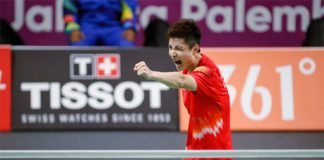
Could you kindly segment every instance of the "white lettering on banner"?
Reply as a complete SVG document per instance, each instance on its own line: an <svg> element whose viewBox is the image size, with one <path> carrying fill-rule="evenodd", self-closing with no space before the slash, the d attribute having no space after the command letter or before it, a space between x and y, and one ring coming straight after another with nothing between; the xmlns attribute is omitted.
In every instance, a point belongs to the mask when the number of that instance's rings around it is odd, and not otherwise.
<svg viewBox="0 0 324 160"><path fill-rule="evenodd" d="M282 23L284 15L286 15L287 19L286 21L287 23L287 31L290 32L295 32L296 30L296 20L298 16L296 15L300 15L301 17L301 29L302 31L306 31L308 25L310 20L309 19L309 13L307 9L303 6L297 6L294 8L293 8L289 6L285 6L283 7L274 7L274 15L273 30L276 32L281 32L282 30Z"/></svg>
<svg viewBox="0 0 324 160"><path fill-rule="evenodd" d="M58 114L58 119L61 124L68 124L66 123L75 124L80 123L84 124L93 123L97 124L104 123L108 123L109 119L108 118L108 114L106 113L60 113L62 114Z"/></svg>
<svg viewBox="0 0 324 160"><path fill-rule="evenodd" d="M59 114L51 113L22 113L20 117L20 122L25 125L30 124L28 125L40 124L44 125L49 124L59 124L63 125L68 124L107 124L110 122L113 124L119 124L123 123L130 124L135 124L135 123L139 124L147 122L147 123L151 123L158 124L156 123L165 124L171 123L172 118L170 113L146 113L148 114L140 113L110 113L112 114L104 113L57 113Z"/></svg>
<svg viewBox="0 0 324 160"><path fill-rule="evenodd" d="M22 91L26 91L30 92L30 103L31 109L40 109L41 107L41 92L44 91L48 91L49 89L49 83L43 82L28 82L26 83L22 83L21 85L21 89Z"/></svg>
<svg viewBox="0 0 324 160"><path fill-rule="evenodd" d="M165 85L160 83L150 82L143 82L142 81L141 86L144 90L149 90L150 96L151 97L150 100L150 105L152 109L157 109L161 108L161 91L164 91L169 90L169 87Z"/></svg>
<svg viewBox="0 0 324 160"><path fill-rule="evenodd" d="M171 121L171 117L170 113L149 113L148 115L147 113L147 118L148 122L153 123L170 123Z"/></svg>
<svg viewBox="0 0 324 160"><path fill-rule="evenodd" d="M265 7L261 6L254 6L256 7L252 7L247 13L247 26L252 30L258 33L260 33L268 31L270 27L269 26L267 23L271 22L271 15L270 13Z"/></svg>
<svg viewBox="0 0 324 160"><path fill-rule="evenodd" d="M241 98L241 102L243 111L247 116L253 120L262 120L266 118L269 114L271 110L272 104L272 98L269 90L266 88L262 86L255 86L261 67L260 65L251 65L247 78L244 85ZM262 108L260 114L255 114L252 109L252 103L251 105L252 100L252 96L254 92L258 93L261 95L262 99Z"/></svg>
<svg viewBox="0 0 324 160"><path fill-rule="evenodd" d="M56 123L63 124L88 124L92 123L99 124L105 124L109 122L109 118L107 113L61 113L57 114L51 113L47 113L31 114L23 113L20 118L21 124L52 124Z"/></svg>
<svg viewBox="0 0 324 160"><path fill-rule="evenodd" d="M250 119L257 121L262 120L268 117L271 111L272 107L272 97L270 91L266 87L262 86L255 86L257 80L261 69L261 65L251 65L241 94L241 106L244 114ZM280 84L281 106L282 113L281 117L283 121L291 121L295 119L293 87L293 70L292 65L287 65L283 66L279 66L275 68L275 72L280 75ZM313 59L308 57L303 57L299 62L299 71L303 74L307 76L313 74L316 70L316 64ZM252 96L254 92L260 94L262 102L261 111L259 114L254 113L252 109ZM225 80L227 83L235 69L235 65L218 65ZM232 85L228 85L228 89L230 96L231 106L234 102L236 97L237 89ZM311 66L305 70L305 65Z"/></svg>
<svg viewBox="0 0 324 160"><path fill-rule="evenodd" d="M299 68L301 72L305 75L310 75L314 73L316 69L316 65L313 59L306 57L302 59L299 63ZM311 67L307 68L309 69L305 68L305 64L307 64Z"/></svg>
<svg viewBox="0 0 324 160"><path fill-rule="evenodd" d="M110 94L113 90L112 86L104 82L95 82L90 85L89 86L88 92L90 97L88 101L89 105L96 109L101 110L107 109L111 107L113 104L113 96Z"/></svg>
<svg viewBox="0 0 324 160"><path fill-rule="evenodd" d="M245 0L236 0L236 7L235 5L236 9L235 8L236 17L235 21L236 23L235 28L237 32L243 32L245 27L244 23L245 11L244 13L245 4Z"/></svg>
<svg viewBox="0 0 324 160"><path fill-rule="evenodd" d="M76 57L73 61L73 63L78 64L79 68L79 74L82 75L86 75L87 73L87 64L91 64L92 61L91 58L87 57Z"/></svg>
<svg viewBox="0 0 324 160"><path fill-rule="evenodd" d="M1 84L2 76L2 70L0 70L0 90L5 90L6 88L6 84L2 83Z"/></svg>
<svg viewBox="0 0 324 160"><path fill-rule="evenodd" d="M283 26L286 26L287 32L296 32L297 18L301 18L300 31L305 32L311 17L314 19L322 17L324 14L324 7L321 0L311 0L312 8L307 8L304 6L299 5L295 6L273 6L271 16L270 9L260 5L255 5L246 10L246 0L236 0L234 6L223 6L215 4L214 6L209 6L209 11L206 0L181 0L181 7L179 10L182 18L191 18L198 22L205 19L207 27L213 32L231 32L235 30L237 32L242 32L246 31L245 22L247 23L247 28L254 32L259 33L268 32L271 28L273 32L283 32ZM64 28L63 18L63 8L62 10L63 0L56 0L54 6L45 6L35 5L31 7L25 12L25 0L14 0L14 21L12 22L12 26L17 32L21 29L25 23L24 20L26 21L26 25L29 30L36 33L43 32L52 32L54 27L56 32L63 32ZM164 6L148 5L139 11L139 23L144 30L147 26L152 15L168 21L168 6ZM215 17L217 16L222 16L225 20L222 22L216 22ZM38 23L34 20L37 15L42 16L42 22ZM283 18L287 16L287 25L282 24ZM216 29L216 25L220 26L223 29ZM55 28L52 19L55 16ZM192 8L196 8L195 12ZM246 12L248 16L244 16ZM53 11L55 11L55 15L54 15ZM226 25L229 28L225 28Z"/></svg>
<svg viewBox="0 0 324 160"><path fill-rule="evenodd" d="M111 115L111 119L112 123L143 123L144 121L144 117L143 113L114 113Z"/></svg>
<svg viewBox="0 0 324 160"><path fill-rule="evenodd" d="M241 105L243 112L249 119L257 121L266 119L269 115L271 111L272 107L272 97L269 89L264 86L255 86L261 70L261 65L251 65L249 69L247 77L243 87L240 99ZM279 66L275 68L275 72L280 75L280 84L281 106L282 113L281 117L283 121L291 121L295 119L293 87L293 70L292 65L286 65L284 66ZM313 74L316 70L316 64L313 59L308 57L303 57L299 62L299 71L303 74L307 76ZM227 84L236 68L236 65L219 65L219 69L224 77L224 80ZM260 94L262 104L260 113L254 113L252 109L252 98L254 93ZM231 106L234 102L237 94L237 90L234 85L228 84L228 91L230 95L230 102ZM311 66L305 69L305 65Z"/></svg>
<svg viewBox="0 0 324 160"><path fill-rule="evenodd" d="M206 17L206 23L208 28L213 32L233 32L233 24L235 21L235 32L245 32L244 22L246 21L248 28L252 31L258 33L268 32L271 28L270 26L272 22L272 28L274 32L281 32L283 29L282 20L283 22L283 17L287 16L287 23L286 27L288 32L296 32L296 26L297 18L301 17L301 25L300 30L305 32L310 21L310 11L304 6L299 5L294 7L290 6L274 6L272 11L273 15L272 16L269 9L263 6L259 5L254 6L250 8L246 11L245 4L245 0L239 0L235 1L235 11L232 6L218 6L220 5L210 6L208 11L206 0L196 0L190 1L186 0L182 0L182 7L181 18L191 18L198 22L202 20ZM321 5L321 0L313 0L312 3L313 4L312 9L313 18L318 18L324 15L324 9ZM223 16L223 22L216 22L216 16ZM194 13L192 10L193 6L198 9ZM247 14L246 18L244 13L248 13ZM233 12L235 13L235 18Z"/></svg>
<svg viewBox="0 0 324 160"><path fill-rule="evenodd" d="M43 32L52 32L53 30L53 22L52 18L54 14L53 13L53 6L47 6L35 5L29 8L26 12L26 17L24 16L25 4L25 0L15 0L14 3L15 3L14 8L15 19L12 23L12 27L17 31L19 31L22 27L24 23L24 19L26 19L26 25L29 30L36 33ZM55 22L56 26L55 29L56 32L62 32L64 28L63 17L63 10L62 8L63 4L63 0L56 0L55 3L55 17L56 15ZM35 19L38 15L42 17L42 22L38 23Z"/></svg>
<svg viewBox="0 0 324 160"><path fill-rule="evenodd" d="M219 65L219 70L220 68L221 73L224 78L225 83L227 83L227 88L230 95L230 101L231 107L233 103L236 96L237 91L235 87L232 85L228 84L228 81L233 73L235 69L235 65Z"/></svg>
<svg viewBox="0 0 324 160"><path fill-rule="evenodd" d="M21 115L21 123L24 124L54 124L55 122L55 115L51 113L52 114L25 114L25 113Z"/></svg>
<svg viewBox="0 0 324 160"><path fill-rule="evenodd" d="M201 21L205 16L208 9L207 4L203 1L205 0L182 0L181 7L182 7L181 10L182 11L181 16L186 19L190 18L196 21ZM197 10L196 12L192 12L192 8L195 7L197 8Z"/></svg>
<svg viewBox="0 0 324 160"><path fill-rule="evenodd" d="M290 120L294 120L294 109L293 90L293 85L292 70L292 66L290 65L288 65L286 66L277 67L276 69L276 72L280 74L280 86L282 101L281 99L282 115L282 119L287 121Z"/></svg>
<svg viewBox="0 0 324 160"><path fill-rule="evenodd" d="M231 7L226 7L216 6L211 8L207 15L206 22L210 29L214 32L231 32L233 29L233 18L233 8ZM221 16L223 17L223 21L220 23L221 22L216 22L216 20L215 20L217 16Z"/></svg>
<svg viewBox="0 0 324 160"><path fill-rule="evenodd" d="M59 109L60 107L60 83L56 82L54 82L50 84L50 105L52 109Z"/></svg>
<svg viewBox="0 0 324 160"><path fill-rule="evenodd" d="M117 106L123 109L134 109L139 107L143 103L144 99L144 91L149 91L150 108L155 109L161 108L161 91L165 91L170 89L170 88L158 82L141 82L140 84L130 81L125 81L116 85L115 90L109 83L103 82L96 82L92 83L87 87L83 84L79 82L69 82L62 85L58 82L22 82L20 88L21 86L21 91L28 92L30 93L30 105L31 109L36 110L41 109L41 98L42 92L49 91L50 100L49 105L51 109L57 110L61 108L61 105L67 109L74 110L79 110L83 108L88 104L92 109L100 110L109 109L115 102ZM133 96L131 100L127 100L125 97L125 93L128 89L131 91Z"/></svg>
<svg viewBox="0 0 324 160"><path fill-rule="evenodd" d="M312 7L313 13L313 19L321 18L324 14L324 6L322 6L322 0L313 0L312 6L313 8Z"/></svg>
<svg viewBox="0 0 324 160"><path fill-rule="evenodd" d="M63 31L64 29L63 11L63 0L55 0L56 4L55 2L55 14L56 12L55 17L56 31Z"/></svg>
<svg viewBox="0 0 324 160"><path fill-rule="evenodd" d="M29 10L26 15L26 22L27 26L31 31L36 33L39 32L43 31L46 32L51 32L52 30L52 17L51 15L52 11L52 7L44 7L36 5ZM36 15L40 15L42 18L42 22L39 23L35 21L35 19Z"/></svg>
<svg viewBox="0 0 324 160"><path fill-rule="evenodd" d="M14 14L14 18L15 18L12 24L11 24L13 28L17 31L19 31L23 25L24 19L24 0L15 0L14 11L15 11Z"/></svg>
<svg viewBox="0 0 324 160"><path fill-rule="evenodd" d="M137 83L129 81L125 81L117 85L115 89L114 96L117 105L124 109L132 109L136 108L143 102L144 98L144 94L142 90L138 84L137 86ZM131 92L132 91L133 98L132 99L128 101L125 96L125 92L128 88Z"/></svg>
<svg viewBox="0 0 324 160"><path fill-rule="evenodd" d="M153 15L156 16L161 19L166 20L167 20L168 14L168 8L165 6L147 6L149 7L145 7L141 13L140 18L140 23L143 28L146 28L150 21L150 17Z"/></svg>
<svg viewBox="0 0 324 160"><path fill-rule="evenodd" d="M62 86L62 95L64 96L62 99L62 103L65 108L73 110L77 110L81 109L85 107L87 103L87 96L84 94L86 91L87 90L85 85L79 82L68 82L68 83Z"/></svg>

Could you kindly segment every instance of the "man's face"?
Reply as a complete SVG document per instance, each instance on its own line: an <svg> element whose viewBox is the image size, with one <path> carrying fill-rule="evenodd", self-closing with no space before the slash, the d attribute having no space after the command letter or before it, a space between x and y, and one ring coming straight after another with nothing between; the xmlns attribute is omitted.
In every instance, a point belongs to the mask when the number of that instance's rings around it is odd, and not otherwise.
<svg viewBox="0 0 324 160"><path fill-rule="evenodd" d="M183 38L170 38L169 41L169 54L175 65L178 71L184 70L184 69L189 67L193 65L193 60L194 58L192 49L190 49L189 45L185 43Z"/></svg>

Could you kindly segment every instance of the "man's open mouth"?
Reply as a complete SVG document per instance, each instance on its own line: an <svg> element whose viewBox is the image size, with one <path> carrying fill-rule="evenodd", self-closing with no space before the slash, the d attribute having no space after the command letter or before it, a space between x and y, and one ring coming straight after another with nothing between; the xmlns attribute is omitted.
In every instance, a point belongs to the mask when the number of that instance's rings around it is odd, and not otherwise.
<svg viewBox="0 0 324 160"><path fill-rule="evenodd" d="M178 65L182 64L182 61L180 60L174 60L175 65L176 64L180 64Z"/></svg>

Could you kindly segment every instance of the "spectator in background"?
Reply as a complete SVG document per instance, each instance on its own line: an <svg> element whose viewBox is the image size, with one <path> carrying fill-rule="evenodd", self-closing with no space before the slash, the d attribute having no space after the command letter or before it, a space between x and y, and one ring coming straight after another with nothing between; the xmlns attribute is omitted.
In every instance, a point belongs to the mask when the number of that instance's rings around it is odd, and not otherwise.
<svg viewBox="0 0 324 160"><path fill-rule="evenodd" d="M135 29L136 23L135 10L137 6L137 0L64 0L64 14L65 32L69 40L69 44L73 46L90 46L95 45L118 46L134 46L135 35L136 35Z"/></svg>
<svg viewBox="0 0 324 160"><path fill-rule="evenodd" d="M164 20L156 18L156 19L151 20L145 31L145 41L144 46L159 47L167 47L168 45L167 31L169 27L169 24Z"/></svg>
<svg viewBox="0 0 324 160"><path fill-rule="evenodd" d="M312 20L307 29L306 38L303 43L303 46L324 46L324 18L320 18L318 19Z"/></svg>
<svg viewBox="0 0 324 160"><path fill-rule="evenodd" d="M12 28L8 22L3 19L0 19L0 44L4 44L19 45L24 45L24 43L23 41L17 32Z"/></svg>

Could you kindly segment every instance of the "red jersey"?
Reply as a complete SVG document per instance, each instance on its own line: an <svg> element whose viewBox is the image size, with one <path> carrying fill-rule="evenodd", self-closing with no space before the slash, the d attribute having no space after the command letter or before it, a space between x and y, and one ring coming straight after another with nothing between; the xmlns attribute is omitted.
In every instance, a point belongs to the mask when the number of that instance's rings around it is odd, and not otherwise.
<svg viewBox="0 0 324 160"><path fill-rule="evenodd" d="M212 149L232 149L232 144L230 126L230 101L228 91L226 85L222 76L219 69L211 59L206 56L202 54L202 56L197 67L191 72L187 69L183 70L183 74L188 74L192 76L195 80L197 85L197 90L195 91L186 90L182 89L184 103L190 116L189 123L188 133L187 138L187 149L191 150L196 149L203 149L207 150Z"/></svg>

